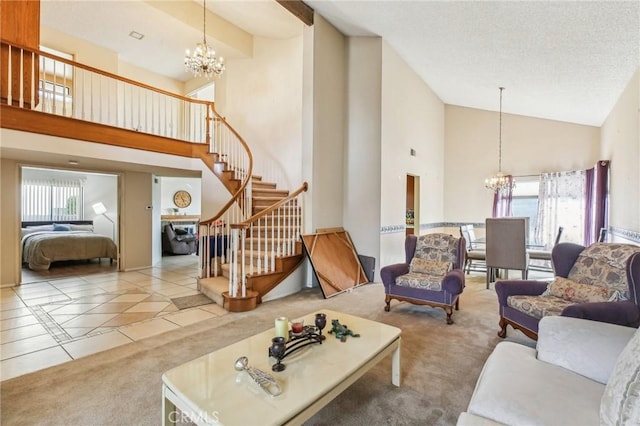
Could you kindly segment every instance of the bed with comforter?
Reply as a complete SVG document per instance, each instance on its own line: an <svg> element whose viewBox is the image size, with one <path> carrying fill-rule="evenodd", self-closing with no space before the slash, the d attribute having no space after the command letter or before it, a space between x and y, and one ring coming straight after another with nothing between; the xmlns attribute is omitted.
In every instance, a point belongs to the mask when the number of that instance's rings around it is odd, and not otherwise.
<svg viewBox="0 0 640 426"><path fill-rule="evenodd" d="M46 224L39 222L35 225L31 222L23 222L22 233L22 261L28 265L29 269L37 271L48 270L52 262L72 260L84 260L106 258L113 259L117 258L117 247L111 238L93 232L92 222L79 221L72 223L56 223Z"/></svg>

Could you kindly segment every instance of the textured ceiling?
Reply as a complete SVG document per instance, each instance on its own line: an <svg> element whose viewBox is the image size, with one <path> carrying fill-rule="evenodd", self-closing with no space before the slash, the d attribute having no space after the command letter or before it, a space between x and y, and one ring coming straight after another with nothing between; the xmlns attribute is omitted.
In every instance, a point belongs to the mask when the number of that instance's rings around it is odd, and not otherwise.
<svg viewBox="0 0 640 426"><path fill-rule="evenodd" d="M496 111L499 107L499 86L505 86L503 111L512 113L597 126L601 125L640 63L640 2L522 1L485 2L431 1L342 1L308 0L308 4L347 35L379 35L397 51L445 103Z"/></svg>
<svg viewBox="0 0 640 426"><path fill-rule="evenodd" d="M500 85L505 87L503 108L504 112L598 126L602 124L636 69L640 66L640 2L592 1L501 1L375 1L307 0L308 4L346 35L379 35L400 54L445 103L489 110L498 110ZM93 0L89 1L43 0L42 11L43 24L119 52L124 60L181 80L189 79L181 66L184 48L192 48L202 35L200 25L190 26L140 0L123 1ZM285 38L300 34L300 24L273 0L208 0L207 8L248 32L266 37ZM146 35L140 43L127 36L132 29ZM234 58L234 51L225 51L225 46L215 46L225 57Z"/></svg>

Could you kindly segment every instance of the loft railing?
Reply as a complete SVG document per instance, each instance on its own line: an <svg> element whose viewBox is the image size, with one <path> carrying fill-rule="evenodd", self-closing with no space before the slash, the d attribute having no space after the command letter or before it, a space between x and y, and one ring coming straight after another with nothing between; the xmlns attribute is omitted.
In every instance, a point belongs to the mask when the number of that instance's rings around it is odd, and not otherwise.
<svg viewBox="0 0 640 426"><path fill-rule="evenodd" d="M35 50L2 41L3 62L1 71L2 77L2 102L20 108L27 108L51 114L194 143L212 143L210 136L210 126L214 103L182 96L135 81L39 50Z"/></svg>

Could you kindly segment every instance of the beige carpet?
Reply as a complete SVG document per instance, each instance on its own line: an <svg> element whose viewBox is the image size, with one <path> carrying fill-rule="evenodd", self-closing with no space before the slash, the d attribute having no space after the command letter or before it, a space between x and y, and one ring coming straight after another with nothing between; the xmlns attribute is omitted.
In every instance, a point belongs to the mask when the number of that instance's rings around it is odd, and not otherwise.
<svg viewBox="0 0 640 426"><path fill-rule="evenodd" d="M310 420L309 425L452 425L467 405L484 361L500 339L496 336L498 318L495 291L484 289L484 275L468 280L458 311L454 313L455 324L447 326L443 310L392 301L391 313L383 312L384 291L381 284L369 284L329 299L323 299L319 289L310 289L280 300L262 304L255 310L247 313L226 315L37 372L2 382L0 423L7 425L63 424L68 425L157 425L161 423L161 376L164 371L231 343L272 327L274 318L281 315L293 318L318 309L331 309L351 313L399 327L403 330L402 357L402 386L398 389L390 383L390 359L384 360ZM528 338L509 329L510 339L532 344Z"/></svg>

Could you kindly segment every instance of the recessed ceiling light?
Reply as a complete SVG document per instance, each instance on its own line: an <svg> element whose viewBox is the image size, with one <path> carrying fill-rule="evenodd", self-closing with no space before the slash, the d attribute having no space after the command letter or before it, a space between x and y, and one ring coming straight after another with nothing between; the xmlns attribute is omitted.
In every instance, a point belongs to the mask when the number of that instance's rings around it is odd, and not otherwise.
<svg viewBox="0 0 640 426"><path fill-rule="evenodd" d="M144 36L144 35L134 30L132 30L129 34L129 36L138 40L141 40Z"/></svg>
<svg viewBox="0 0 640 426"><path fill-rule="evenodd" d="M78 165L79 163L78 161L74 160L70 160L67 162L71 165Z"/></svg>

